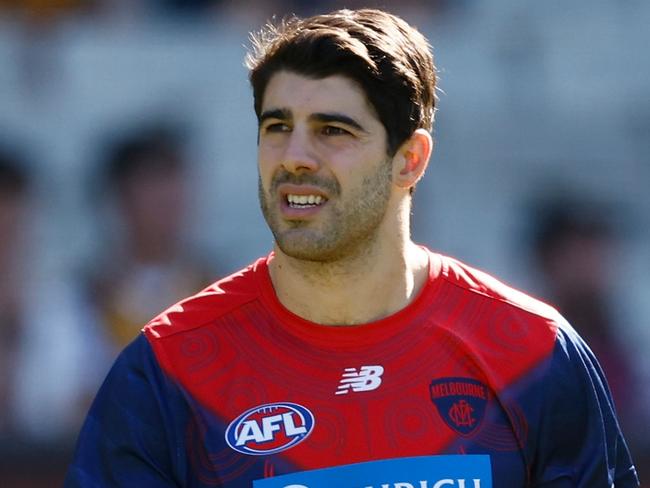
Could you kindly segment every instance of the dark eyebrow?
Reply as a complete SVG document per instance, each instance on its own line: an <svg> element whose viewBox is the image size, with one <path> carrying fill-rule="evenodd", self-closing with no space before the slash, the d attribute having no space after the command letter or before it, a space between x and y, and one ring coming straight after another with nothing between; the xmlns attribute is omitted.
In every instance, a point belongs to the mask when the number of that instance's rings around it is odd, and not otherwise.
<svg viewBox="0 0 650 488"><path fill-rule="evenodd" d="M315 113L310 116L310 120L322 123L338 122L349 126L363 132L366 132L364 128L354 119L346 115L338 113ZM261 126L264 121L268 119L287 120L291 120L292 116L291 111L287 109L270 109L261 113L259 117L258 124Z"/></svg>
<svg viewBox="0 0 650 488"><path fill-rule="evenodd" d="M261 113L258 119L258 124L261 125L264 121L268 119L289 120L292 118L290 110L285 109L271 109Z"/></svg>
<svg viewBox="0 0 650 488"><path fill-rule="evenodd" d="M309 117L311 119L320 122L328 123L329 122L338 122L347 125L363 132L366 132L364 128L355 120L348 116L338 113L315 113Z"/></svg>

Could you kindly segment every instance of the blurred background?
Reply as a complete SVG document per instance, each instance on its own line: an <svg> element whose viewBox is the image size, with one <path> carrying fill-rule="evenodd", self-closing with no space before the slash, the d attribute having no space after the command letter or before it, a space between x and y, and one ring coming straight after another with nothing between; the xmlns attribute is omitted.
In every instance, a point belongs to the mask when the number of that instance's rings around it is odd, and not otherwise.
<svg viewBox="0 0 650 488"><path fill-rule="evenodd" d="M257 207L256 126L244 62L248 34L273 15L309 14L340 7L382 6L415 24L431 40L440 74L439 108L434 136L438 144L427 175L417 188L413 215L415 240L488 271L558 307L590 343L608 375L624 429L643 480L650 477L650 215L650 10L648 0L547 0L543 2L452 0L349 1L251 0L0 0L0 486L5 487L48 487L60 485L80 423L114 357L148 319L168 305L268 252L273 242Z"/></svg>

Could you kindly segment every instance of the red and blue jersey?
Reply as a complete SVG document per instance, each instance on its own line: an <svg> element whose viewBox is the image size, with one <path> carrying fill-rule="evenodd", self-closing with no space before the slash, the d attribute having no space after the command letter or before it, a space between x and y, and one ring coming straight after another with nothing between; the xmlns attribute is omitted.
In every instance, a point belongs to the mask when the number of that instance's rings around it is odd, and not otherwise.
<svg viewBox="0 0 650 488"><path fill-rule="evenodd" d="M75 457L69 471L65 487L136 486L140 487L377 488L406 488L637 487L638 479L622 435L605 378L590 350L554 309L452 259L431 253L429 279L415 300L404 309L377 322L352 326L326 326L308 322L285 309L276 297L268 271L269 256L168 309L145 327L142 334L120 355L99 392L81 432Z"/></svg>

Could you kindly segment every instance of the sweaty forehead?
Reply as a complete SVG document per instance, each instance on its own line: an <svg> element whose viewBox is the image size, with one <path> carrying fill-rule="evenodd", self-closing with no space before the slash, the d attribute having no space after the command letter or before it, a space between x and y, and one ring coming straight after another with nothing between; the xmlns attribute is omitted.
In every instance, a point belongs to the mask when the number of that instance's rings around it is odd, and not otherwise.
<svg viewBox="0 0 650 488"><path fill-rule="evenodd" d="M288 71L279 71L272 76L265 90L262 107L262 112L270 110L285 110L295 118L306 117L314 113L326 113L333 112L346 114L356 119L370 122L372 118L379 123L375 110L370 104L361 87L355 81L340 75L335 75L323 78L312 78Z"/></svg>

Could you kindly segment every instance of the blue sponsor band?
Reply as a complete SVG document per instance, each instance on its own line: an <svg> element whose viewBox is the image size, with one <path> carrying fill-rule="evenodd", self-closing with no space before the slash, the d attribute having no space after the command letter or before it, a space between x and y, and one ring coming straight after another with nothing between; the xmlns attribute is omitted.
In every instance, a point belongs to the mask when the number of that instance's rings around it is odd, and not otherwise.
<svg viewBox="0 0 650 488"><path fill-rule="evenodd" d="M439 455L392 459L360 463L300 472L254 481L253 488L349 488L492 488L491 464L489 455Z"/></svg>

